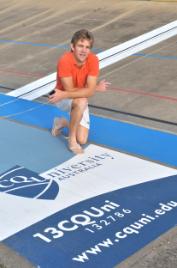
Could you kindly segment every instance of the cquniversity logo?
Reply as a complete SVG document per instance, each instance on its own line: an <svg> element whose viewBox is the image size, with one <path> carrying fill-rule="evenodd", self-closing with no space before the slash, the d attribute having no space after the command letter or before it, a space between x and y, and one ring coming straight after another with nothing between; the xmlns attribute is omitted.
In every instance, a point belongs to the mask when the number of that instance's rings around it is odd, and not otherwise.
<svg viewBox="0 0 177 268"><path fill-rule="evenodd" d="M4 192L10 194L23 197L39 199L50 199L54 200L58 194L59 190L59 186L57 182L53 180L46 179L38 175L38 174L23 167L17 166L16 166L0 175L0 192Z"/></svg>

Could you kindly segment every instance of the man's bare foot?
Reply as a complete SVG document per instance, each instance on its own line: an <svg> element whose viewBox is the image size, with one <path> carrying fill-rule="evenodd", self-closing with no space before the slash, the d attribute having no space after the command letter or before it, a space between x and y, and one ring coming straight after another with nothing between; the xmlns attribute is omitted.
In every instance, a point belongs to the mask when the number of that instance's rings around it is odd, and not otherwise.
<svg viewBox="0 0 177 268"><path fill-rule="evenodd" d="M69 139L68 144L68 146L69 150L73 152L75 154L80 154L84 153L84 151L80 145L76 142L71 142Z"/></svg>
<svg viewBox="0 0 177 268"><path fill-rule="evenodd" d="M57 136L60 135L60 132L62 128L66 127L70 126L69 125L68 121L64 118L57 118L57 116L54 120L53 125L53 127L51 132L53 136Z"/></svg>

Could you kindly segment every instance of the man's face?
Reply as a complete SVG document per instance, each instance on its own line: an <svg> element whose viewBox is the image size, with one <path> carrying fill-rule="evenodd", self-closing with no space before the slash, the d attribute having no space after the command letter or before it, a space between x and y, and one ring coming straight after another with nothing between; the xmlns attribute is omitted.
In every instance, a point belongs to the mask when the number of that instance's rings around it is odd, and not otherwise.
<svg viewBox="0 0 177 268"><path fill-rule="evenodd" d="M71 48L73 52L75 58L78 64L82 65L86 60L90 52L91 48L91 44L89 40L85 39L83 39L79 40L73 47L73 44L71 44Z"/></svg>

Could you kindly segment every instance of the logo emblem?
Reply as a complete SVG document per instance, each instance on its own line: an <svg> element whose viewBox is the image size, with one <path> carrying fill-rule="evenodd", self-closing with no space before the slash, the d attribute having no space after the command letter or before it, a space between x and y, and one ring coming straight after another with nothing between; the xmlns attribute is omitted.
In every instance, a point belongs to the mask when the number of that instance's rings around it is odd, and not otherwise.
<svg viewBox="0 0 177 268"><path fill-rule="evenodd" d="M54 200L58 194L59 192L59 185L56 181L51 179L51 180L44 178L38 175L37 173L20 166L15 166L7 171L0 175L0 192L2 192L18 196L29 198Z"/></svg>

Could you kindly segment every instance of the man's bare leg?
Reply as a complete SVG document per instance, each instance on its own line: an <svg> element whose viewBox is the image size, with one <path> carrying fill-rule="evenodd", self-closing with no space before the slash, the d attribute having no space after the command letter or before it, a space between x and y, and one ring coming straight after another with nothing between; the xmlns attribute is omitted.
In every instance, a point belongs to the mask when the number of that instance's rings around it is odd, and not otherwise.
<svg viewBox="0 0 177 268"><path fill-rule="evenodd" d="M85 127L80 124L78 127L77 132L77 139L78 143L82 145L86 144L88 139L89 129Z"/></svg>
<svg viewBox="0 0 177 268"><path fill-rule="evenodd" d="M64 118L60 118L56 117L54 120L53 127L51 132L53 136L58 136L60 133L61 129L65 127L69 127L69 125L68 121Z"/></svg>
<svg viewBox="0 0 177 268"><path fill-rule="evenodd" d="M70 150L77 154L83 153L83 150L77 140L77 133L80 122L87 104L87 99L83 98L79 98L81 99L77 99L73 100L71 113L70 116L71 116L69 128L70 132L69 133L69 138L68 145Z"/></svg>

